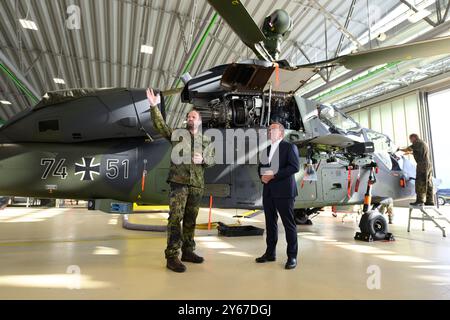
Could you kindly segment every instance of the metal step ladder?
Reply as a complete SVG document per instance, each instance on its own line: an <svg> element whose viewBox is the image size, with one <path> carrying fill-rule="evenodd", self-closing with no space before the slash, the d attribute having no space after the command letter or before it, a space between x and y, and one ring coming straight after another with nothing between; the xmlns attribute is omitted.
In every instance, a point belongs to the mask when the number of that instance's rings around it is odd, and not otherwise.
<svg viewBox="0 0 450 320"><path fill-rule="evenodd" d="M446 233L445 226L440 225L439 221L446 221L450 226L450 221L443 213L439 212L437 208L433 206L427 206L423 205L421 206L417 206L409 205L409 212L408 227L407 231L410 232L410 228L411 220L422 220L422 231L425 231L425 221L430 221L434 223L434 225L442 231L443 237L446 237ZM413 210L417 210L421 212L421 217L416 216L416 217L412 216Z"/></svg>

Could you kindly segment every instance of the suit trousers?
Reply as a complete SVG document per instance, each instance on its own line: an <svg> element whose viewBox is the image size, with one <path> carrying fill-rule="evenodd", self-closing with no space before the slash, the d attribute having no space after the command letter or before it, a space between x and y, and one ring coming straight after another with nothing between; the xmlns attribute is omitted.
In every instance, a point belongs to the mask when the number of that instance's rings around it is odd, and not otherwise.
<svg viewBox="0 0 450 320"><path fill-rule="evenodd" d="M298 243L296 225L294 217L294 204L295 198L274 198L270 196L263 197L263 202L266 224L266 243L267 245L266 254L270 256L276 256L276 246L278 239L278 212L281 218L285 231L287 246L287 256L290 258L296 258L298 251Z"/></svg>

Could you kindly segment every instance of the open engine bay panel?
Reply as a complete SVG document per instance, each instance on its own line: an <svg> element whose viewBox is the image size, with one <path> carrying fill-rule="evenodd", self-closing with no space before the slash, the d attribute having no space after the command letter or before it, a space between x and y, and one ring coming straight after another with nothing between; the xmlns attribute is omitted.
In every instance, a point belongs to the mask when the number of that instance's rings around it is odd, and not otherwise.
<svg viewBox="0 0 450 320"><path fill-rule="evenodd" d="M207 106L203 107L197 106L196 109L200 111L205 127L212 128L238 128L261 127L268 127L270 123L279 122L288 130L304 131L300 113L293 96L285 94L273 93L275 94L237 93L229 93L220 98L215 99L209 102Z"/></svg>

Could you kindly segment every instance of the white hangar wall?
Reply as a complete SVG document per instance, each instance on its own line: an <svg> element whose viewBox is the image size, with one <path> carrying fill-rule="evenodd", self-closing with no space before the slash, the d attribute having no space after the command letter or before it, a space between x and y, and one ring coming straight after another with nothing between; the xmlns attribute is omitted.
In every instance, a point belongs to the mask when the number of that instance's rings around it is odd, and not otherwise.
<svg viewBox="0 0 450 320"><path fill-rule="evenodd" d="M348 114L361 124L361 126L369 128L376 131L381 132L389 136L397 146L404 146L408 145L408 140L409 134L414 133L418 134L426 139L426 135L423 131L423 120L421 114L420 92L415 92L397 97L371 105L348 113Z"/></svg>

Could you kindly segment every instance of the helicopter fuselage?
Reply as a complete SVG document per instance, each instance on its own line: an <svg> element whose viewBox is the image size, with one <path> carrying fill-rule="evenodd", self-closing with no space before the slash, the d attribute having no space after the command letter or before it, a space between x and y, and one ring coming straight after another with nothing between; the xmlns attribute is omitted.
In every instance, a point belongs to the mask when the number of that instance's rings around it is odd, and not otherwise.
<svg viewBox="0 0 450 320"><path fill-rule="evenodd" d="M169 187L166 180L171 161L171 144L160 136L153 126L144 89L122 89L88 90L79 89L49 94L36 106L17 115L0 129L0 194L4 195L46 198L95 199L108 199L149 204L167 204ZM205 134L212 130L220 136L213 141L221 141L225 154L241 155L256 154L262 150L261 132L265 132L272 121L282 123L286 129L286 140L297 145L299 149L301 169L297 176L299 195L296 200L295 208L316 208L331 205L359 204L363 202L370 164L376 163L379 170L373 192L373 202L387 198L400 199L414 196L414 178L402 169L397 157L389 149L391 142L388 137L361 127L352 119L332 106L324 106L296 95L292 90L315 74L311 69L296 73L280 73L280 83L271 83L273 68L267 63L250 61L251 64L233 64L216 67L190 80L182 93L182 101L193 104L202 114ZM258 175L256 162L222 161L205 171L205 205L210 195L214 197L214 207L256 209L262 207L262 185ZM234 143L236 132L245 137L244 144ZM316 172L314 179L304 174L308 166ZM164 98L160 107L164 115Z"/></svg>
<svg viewBox="0 0 450 320"><path fill-rule="evenodd" d="M114 199L120 201L159 205L168 203L169 186L166 181L170 165L171 145L165 139L149 142L142 138L72 144L28 143L1 145L0 164L0 191L2 195L44 198L93 199ZM308 208L363 203L369 171L363 167L351 170L339 163L324 161L317 167L317 181L304 181L304 169L296 175L299 192L295 205L296 208ZM225 208L262 209L261 195L262 191L262 184L259 179L256 164L220 164L205 170L205 195L203 204L207 206L210 194L214 200L214 207ZM406 174L401 170L390 167L389 161L396 161L390 157L384 159L376 153L373 158L378 164L379 170L373 192L373 202L379 202L386 198L401 199L411 197L414 193L414 183L408 180L405 186L400 186L400 179ZM307 161L307 157L301 157L300 161L303 167ZM357 179L361 186L356 190Z"/></svg>

